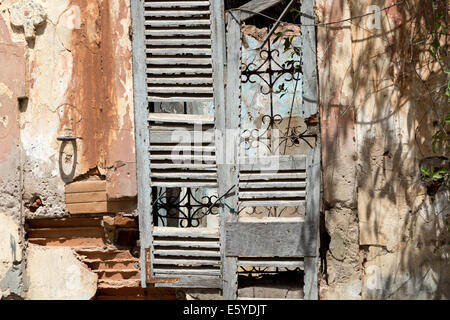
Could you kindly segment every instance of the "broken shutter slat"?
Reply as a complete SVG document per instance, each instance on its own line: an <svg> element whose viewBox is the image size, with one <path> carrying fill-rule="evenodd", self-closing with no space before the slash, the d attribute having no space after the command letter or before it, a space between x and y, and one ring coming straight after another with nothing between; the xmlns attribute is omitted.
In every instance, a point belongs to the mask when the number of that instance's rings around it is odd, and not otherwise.
<svg viewBox="0 0 450 320"><path fill-rule="evenodd" d="M241 16L241 20L244 21L258 13L262 12L279 3L282 0L253 0L249 2L238 8L242 11Z"/></svg>

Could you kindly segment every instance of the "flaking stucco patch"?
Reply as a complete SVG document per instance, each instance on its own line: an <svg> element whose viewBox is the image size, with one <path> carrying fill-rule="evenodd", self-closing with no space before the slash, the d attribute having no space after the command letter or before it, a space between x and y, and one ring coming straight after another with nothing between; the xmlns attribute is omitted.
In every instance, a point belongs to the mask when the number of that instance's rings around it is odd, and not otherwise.
<svg viewBox="0 0 450 320"><path fill-rule="evenodd" d="M26 272L28 279L29 287L25 294L25 298L29 300L87 300L93 298L97 289L97 282L98 278L96 274L90 271L76 258L74 253L71 248L44 247L31 245L27 251L27 261Z"/></svg>
<svg viewBox="0 0 450 320"><path fill-rule="evenodd" d="M20 243L19 227L15 221L9 216L4 213L0 213L0 281L4 278L13 265L22 262L22 249Z"/></svg>

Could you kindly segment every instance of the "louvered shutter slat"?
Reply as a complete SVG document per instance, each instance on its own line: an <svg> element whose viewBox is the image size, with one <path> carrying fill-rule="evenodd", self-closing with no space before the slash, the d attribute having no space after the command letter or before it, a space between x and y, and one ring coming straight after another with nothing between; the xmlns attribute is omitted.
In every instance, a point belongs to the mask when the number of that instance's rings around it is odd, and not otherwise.
<svg viewBox="0 0 450 320"><path fill-rule="evenodd" d="M190 102L211 101L213 97L212 41L210 13L210 1L145 1L145 41L146 53L148 98L149 102Z"/></svg>

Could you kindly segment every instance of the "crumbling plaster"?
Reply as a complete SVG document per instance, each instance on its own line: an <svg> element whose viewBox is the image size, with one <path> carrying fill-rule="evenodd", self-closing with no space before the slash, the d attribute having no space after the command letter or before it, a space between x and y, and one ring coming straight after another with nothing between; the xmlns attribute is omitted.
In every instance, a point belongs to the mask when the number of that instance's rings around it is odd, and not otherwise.
<svg viewBox="0 0 450 320"><path fill-rule="evenodd" d="M420 178L420 161L433 154L430 149L430 136L433 132L433 123L450 110L445 98L433 107L435 112L428 112L431 106L429 87L433 87L439 79L433 76L434 65L422 68L426 54L410 46L413 29L417 30L433 11L422 8L432 4L418 0L395 6L380 13L380 29L368 26L369 17L343 22L327 27L318 27L318 60L322 124L325 226L330 239L327 257L327 274L321 285L321 299L448 299L449 237L448 227L444 223L450 212L448 191L442 190L432 197L427 194ZM359 2L318 0L317 5L318 22L324 23L362 15L368 12L368 6L373 5L383 8L392 5L394 1L365 1Z"/></svg>
<svg viewBox="0 0 450 320"><path fill-rule="evenodd" d="M22 250L24 245L23 234L23 219L21 201L21 182L22 176L20 168L21 153L20 148L20 139L18 119L18 99L25 96L25 46L23 41L18 41L11 36L12 32L7 19L4 18L4 13L0 3L0 136L0 297L7 298L20 297L23 290L22 276L23 268Z"/></svg>
<svg viewBox="0 0 450 320"><path fill-rule="evenodd" d="M29 245L27 253L27 269L26 274L28 286L25 292L25 299L30 300L88 300L93 298L97 290L97 282L98 278L97 274L91 271L78 259L71 248L51 247L45 247L33 245Z"/></svg>
<svg viewBox="0 0 450 320"><path fill-rule="evenodd" d="M27 88L28 102L20 114L20 130L23 159L24 201L27 208L38 196L43 204L32 216L61 216L65 214L64 197L64 184L74 180L85 178L92 174L107 180L108 198L113 199L136 196L131 61L131 42L129 36L130 21L129 1L123 0L105 1L61 0L55 1L33 0L42 5L47 15L47 20L36 28L36 38L28 40L26 48ZM66 135L78 137L74 143L63 143L56 138ZM5 1L0 5L7 20L7 9L16 1ZM23 31L16 28L12 32L14 37L24 39Z"/></svg>

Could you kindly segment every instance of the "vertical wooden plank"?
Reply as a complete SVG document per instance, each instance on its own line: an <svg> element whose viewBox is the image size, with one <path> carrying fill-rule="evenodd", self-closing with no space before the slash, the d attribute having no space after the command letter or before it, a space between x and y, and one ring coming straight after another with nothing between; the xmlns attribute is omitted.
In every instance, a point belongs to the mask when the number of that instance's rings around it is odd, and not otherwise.
<svg viewBox="0 0 450 320"><path fill-rule="evenodd" d="M241 34L240 11L233 11L228 14L226 40L227 56L225 112L225 128L222 150L223 156L218 166L219 188L219 194L222 195L235 185L234 191L223 200L229 205L221 207L221 231L222 257L222 266L223 298L227 300L233 300L237 299L238 278L237 269L237 257L227 257L225 254L226 237L225 226L227 222L236 222L239 216L227 206L238 209L238 152L240 117L241 89Z"/></svg>
<svg viewBox="0 0 450 320"><path fill-rule="evenodd" d="M218 190L219 196L227 191L224 182L226 173L226 169L224 165L225 161L225 144L224 140L225 136L225 85L226 47L225 33L224 10L224 3L220 0L210 0L211 18L212 55L213 71L214 108L215 114L215 130L216 161L218 177ZM225 243L225 232L224 228L225 222L225 217L227 214L227 208L222 207L219 209L220 229L220 240L222 244ZM223 245L221 245L221 258L222 262L221 266L222 280L225 267L225 258ZM222 281L222 289L224 287Z"/></svg>
<svg viewBox="0 0 450 320"><path fill-rule="evenodd" d="M134 98L135 143L136 149L137 185L140 240L140 257L141 283L142 287L146 287L147 270L146 263L146 249L150 249L150 260L152 260L151 244L152 240L151 231L152 227L151 210L150 158L148 153L149 147L149 130L147 121L148 117L147 99L146 74L145 36L144 23L144 0L132 0L131 5L132 30L133 74ZM151 268L148 269L152 272Z"/></svg>
<svg viewBox="0 0 450 320"><path fill-rule="evenodd" d="M321 185L320 144L317 144L313 150L309 150L307 157L307 191L305 224L307 225L307 230L311 233L306 237L310 240L309 245L313 247L313 250L316 256L304 257L304 265L305 275L304 279L305 287L304 285L305 299L308 300L318 300L318 266L319 244L319 231L320 205Z"/></svg>
<svg viewBox="0 0 450 320"><path fill-rule="evenodd" d="M316 37L315 26L301 26L302 38L302 59L303 81L303 115L306 119L318 113L318 90L317 79L316 56ZM314 10L315 4L315 0L304 0L301 5L301 24L310 25L315 24L315 14Z"/></svg>

